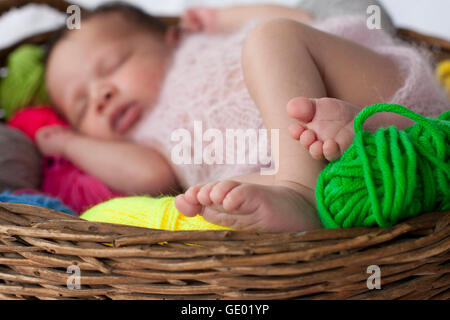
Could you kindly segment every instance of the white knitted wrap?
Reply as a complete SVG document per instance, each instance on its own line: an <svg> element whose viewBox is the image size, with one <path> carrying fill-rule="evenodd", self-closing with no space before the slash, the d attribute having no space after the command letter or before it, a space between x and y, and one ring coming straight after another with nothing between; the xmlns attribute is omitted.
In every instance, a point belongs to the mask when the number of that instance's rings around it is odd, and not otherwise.
<svg viewBox="0 0 450 320"><path fill-rule="evenodd" d="M178 142L171 142L171 135L176 129L183 128L189 130L194 139L194 121L201 121L203 128L203 132L210 128L219 130L225 134L226 129L264 129L263 121L257 107L250 96L244 82L241 64L241 49L247 34L256 23L250 23L237 32L227 35L194 34L184 40L175 55L172 67L167 75L159 101L153 110L141 124L134 136L137 142L146 143L158 148L167 158L171 160L171 150ZM217 165L210 165L205 164L178 165L172 164L182 186L186 187L199 183L213 181L245 174L257 171L260 165L229 165L225 164ZM202 144L206 147L210 142ZM248 153L248 144L245 152Z"/></svg>

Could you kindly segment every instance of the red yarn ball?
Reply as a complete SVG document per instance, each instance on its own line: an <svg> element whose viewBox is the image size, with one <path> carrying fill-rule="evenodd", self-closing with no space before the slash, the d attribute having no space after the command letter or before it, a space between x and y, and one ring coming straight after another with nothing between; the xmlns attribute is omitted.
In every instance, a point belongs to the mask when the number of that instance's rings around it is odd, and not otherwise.
<svg viewBox="0 0 450 320"><path fill-rule="evenodd" d="M8 123L8 125L14 128L18 129L24 133L34 142L36 134L39 130L44 127L53 125L68 126L68 123L59 117L55 111L49 106L38 106L36 107L30 107L18 112L12 117Z"/></svg>

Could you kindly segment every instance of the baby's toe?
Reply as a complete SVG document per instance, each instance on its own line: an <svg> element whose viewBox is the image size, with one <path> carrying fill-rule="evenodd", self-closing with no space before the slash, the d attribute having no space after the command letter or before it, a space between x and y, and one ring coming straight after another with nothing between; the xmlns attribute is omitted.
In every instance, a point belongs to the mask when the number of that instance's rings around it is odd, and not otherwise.
<svg viewBox="0 0 450 320"><path fill-rule="evenodd" d="M200 205L200 203L198 200L198 193L201 189L204 186L202 185L195 185L197 186L190 187L184 194L185 197L184 198L193 205Z"/></svg>
<svg viewBox="0 0 450 320"><path fill-rule="evenodd" d="M212 189L210 193L210 198L214 204L222 204L227 194L232 190L238 186L242 184L236 181L227 180L219 183L215 185Z"/></svg>
<svg viewBox="0 0 450 320"><path fill-rule="evenodd" d="M354 138L354 134L353 127L352 123L349 123L348 125L344 127L334 139L338 145L340 151L339 156L353 143Z"/></svg>
<svg viewBox="0 0 450 320"><path fill-rule="evenodd" d="M248 185L247 186L243 184L242 184L232 189L225 197L222 205L225 211L231 213L238 211L246 200L250 200L251 196L248 192L249 190Z"/></svg>
<svg viewBox="0 0 450 320"><path fill-rule="evenodd" d="M306 123L310 122L313 120L315 113L315 100L302 97L298 97L290 100L287 105L286 109L289 116L301 122Z"/></svg>
<svg viewBox="0 0 450 320"><path fill-rule="evenodd" d="M205 209L203 213L203 218L209 222L218 225L231 228L237 228L238 225L237 222L240 217L236 215L231 214L224 212L217 211L216 209L208 207L205 207Z"/></svg>
<svg viewBox="0 0 450 320"><path fill-rule="evenodd" d="M340 150L339 146L335 140L330 140L332 139L325 141L323 147L323 153L325 157L328 161L333 161L337 160L340 156Z"/></svg>
<svg viewBox="0 0 450 320"><path fill-rule="evenodd" d="M182 195L178 195L175 199L175 206L179 212L188 217L193 217L202 212L202 205L194 205L189 202L186 198L184 194L180 194Z"/></svg>
<svg viewBox="0 0 450 320"><path fill-rule="evenodd" d="M210 196L211 191L213 188L218 182L212 182L214 183L209 183L203 186L202 186L197 195L197 198L201 205L208 206L213 204L213 203Z"/></svg>
<svg viewBox="0 0 450 320"><path fill-rule="evenodd" d="M301 135L307 128L302 125L298 123L296 123L289 126L289 132L292 138L296 140L299 140Z"/></svg>
<svg viewBox="0 0 450 320"><path fill-rule="evenodd" d="M322 160L324 159L323 146L323 142L319 141L315 141L310 147L309 150L312 157L317 160Z"/></svg>
<svg viewBox="0 0 450 320"><path fill-rule="evenodd" d="M310 147L317 139L316 135L314 131L308 129L303 132L300 137L300 144L307 149L311 148Z"/></svg>

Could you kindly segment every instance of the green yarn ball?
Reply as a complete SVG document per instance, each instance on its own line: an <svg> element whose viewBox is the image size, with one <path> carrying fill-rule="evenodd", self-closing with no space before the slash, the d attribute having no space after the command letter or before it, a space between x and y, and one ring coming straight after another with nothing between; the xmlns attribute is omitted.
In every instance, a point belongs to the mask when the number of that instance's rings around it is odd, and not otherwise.
<svg viewBox="0 0 450 320"><path fill-rule="evenodd" d="M416 216L421 213L450 210L450 111L445 112L438 119L426 118L398 105L386 104L377 104L364 109L354 120L355 136L354 143L344 153L340 159L329 164L320 174L316 189L317 204L321 220L325 228L343 228L363 226L370 227L374 226L389 227L404 219ZM378 112L394 112L414 120L416 124L404 130L398 130L394 127L379 129L375 134L362 130L365 119Z"/></svg>
<svg viewBox="0 0 450 320"><path fill-rule="evenodd" d="M22 108L33 105L47 104L49 101L45 85L45 67L43 61L44 51L41 47L34 45L22 45L10 54L7 61L7 74L6 78L0 80L0 106L5 112L6 118L10 118L16 112Z"/></svg>

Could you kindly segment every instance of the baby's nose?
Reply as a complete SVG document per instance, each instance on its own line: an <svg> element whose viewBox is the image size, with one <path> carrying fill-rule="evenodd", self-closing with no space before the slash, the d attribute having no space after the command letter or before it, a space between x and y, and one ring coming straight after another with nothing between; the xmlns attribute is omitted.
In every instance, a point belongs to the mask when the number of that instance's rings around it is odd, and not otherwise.
<svg viewBox="0 0 450 320"><path fill-rule="evenodd" d="M104 89L100 92L98 101L97 106L97 111L99 112L103 112L111 100L114 96L115 94L115 90L114 92L113 88L106 88L108 89Z"/></svg>

